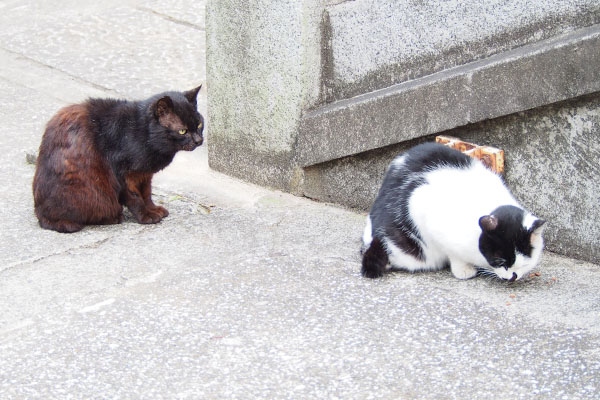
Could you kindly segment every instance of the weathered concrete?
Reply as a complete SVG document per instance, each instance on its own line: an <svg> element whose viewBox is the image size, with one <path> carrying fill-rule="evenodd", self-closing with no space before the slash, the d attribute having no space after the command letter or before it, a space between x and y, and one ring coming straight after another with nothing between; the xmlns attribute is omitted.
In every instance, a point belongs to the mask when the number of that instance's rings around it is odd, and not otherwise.
<svg viewBox="0 0 600 400"><path fill-rule="evenodd" d="M355 0L326 8L324 16L327 47L324 61L326 73L323 84L328 102L369 92L452 68L531 44L585 27L600 23L600 3L594 0L517 0L508 2L499 0L454 0L439 2L404 0Z"/></svg>
<svg viewBox="0 0 600 400"><path fill-rule="evenodd" d="M536 275L510 285L480 278L464 282L454 279L448 270L430 274L397 274L375 281L360 278L358 249L365 215L242 183L208 169L206 147L178 155L172 164L154 178L154 198L172 212L158 225L138 225L130 216L120 225L87 228L70 236L40 229L33 213L31 186L34 167L26 162L26 154L37 149L45 122L59 107L89 96L145 96L144 90L189 87L205 77L178 61L177 37L197 37L201 21L190 27L191 9L201 15L202 1L180 1L176 7L163 2L65 2L65 8L56 9L53 2L16 1L0 2L0 68L2 123L0 127L0 259L0 399L189 398L275 399L292 398L493 398L586 399L600 396L600 270L597 266L546 253ZM40 54L27 38L28 27L42 24L52 33L60 55ZM114 82L107 71L89 71L81 53L116 67ZM137 56L136 36L157 36L169 31L173 46L158 36ZM109 14L112 32L101 45L94 35L102 29ZM10 32L18 31L23 48L8 51ZM85 48L88 42L102 46L102 55ZM127 74L138 86L117 83ZM155 88L156 83L171 80L179 84ZM202 64L203 48L189 49L197 54ZM202 112L207 99L204 91L200 93ZM169 69L155 64L170 60ZM76 31L80 22L90 30ZM38 39L39 32L32 28L31 37Z"/></svg>
<svg viewBox="0 0 600 400"><path fill-rule="evenodd" d="M413 146L422 142L436 140L431 135L359 154L338 159L304 168L304 196L314 199L337 204L341 204L357 210L368 211L373 203L381 185L385 173L392 159L402 152Z"/></svg>
<svg viewBox="0 0 600 400"><path fill-rule="evenodd" d="M600 90L600 70L596 67L600 61L600 24L559 37L540 42L485 59L343 101L339 101L304 115L298 136L296 149L298 164L307 166L382 147L476 122L522 111L595 92Z"/></svg>
<svg viewBox="0 0 600 400"><path fill-rule="evenodd" d="M464 125L518 112L594 92L600 90L600 72L596 66L600 58L600 24L564 36L521 48L477 62L462 66L344 101L340 101L306 114L302 121L296 149L298 164L307 166L443 131Z"/></svg>
<svg viewBox="0 0 600 400"><path fill-rule="evenodd" d="M302 111L307 101L318 94L319 50L317 0L296 2L282 2L260 1L255 3L207 1L207 35L208 83L210 87L210 103L208 111L212 135L209 151L211 167L256 183L292 190L296 184L296 169L292 166L293 148Z"/></svg>
<svg viewBox="0 0 600 400"><path fill-rule="evenodd" d="M302 171L294 162L294 147L304 111L320 103L321 91L321 21L324 8L345 0L311 0L274 2L266 0L251 3L207 0L207 76L210 100L208 112L212 135L209 150L211 168L254 183L298 193L301 183Z"/></svg>

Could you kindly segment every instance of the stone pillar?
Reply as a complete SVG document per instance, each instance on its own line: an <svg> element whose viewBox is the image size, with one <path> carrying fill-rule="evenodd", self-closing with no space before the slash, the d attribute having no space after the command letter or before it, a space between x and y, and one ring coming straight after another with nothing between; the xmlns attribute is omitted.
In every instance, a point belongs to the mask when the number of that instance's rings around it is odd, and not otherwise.
<svg viewBox="0 0 600 400"><path fill-rule="evenodd" d="M319 96L320 68L320 20L324 1L313 0L261 1L231 1L207 0L207 67L209 138L209 163L212 168L251 182L297 193L301 182L302 171L294 161L294 152L303 112L315 104Z"/></svg>

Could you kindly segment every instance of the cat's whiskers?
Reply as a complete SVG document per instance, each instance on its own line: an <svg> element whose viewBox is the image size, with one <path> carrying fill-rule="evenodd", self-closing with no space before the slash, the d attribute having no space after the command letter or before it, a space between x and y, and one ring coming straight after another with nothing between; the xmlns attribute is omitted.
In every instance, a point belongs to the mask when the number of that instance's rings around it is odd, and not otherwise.
<svg viewBox="0 0 600 400"><path fill-rule="evenodd" d="M488 268L481 268L478 270L480 275L490 281L502 281L502 279L492 270Z"/></svg>

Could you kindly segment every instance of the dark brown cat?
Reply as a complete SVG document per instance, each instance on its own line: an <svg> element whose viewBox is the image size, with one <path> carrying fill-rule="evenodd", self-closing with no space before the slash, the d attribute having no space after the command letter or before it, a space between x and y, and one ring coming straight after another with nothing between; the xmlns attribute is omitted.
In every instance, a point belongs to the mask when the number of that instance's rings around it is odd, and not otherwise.
<svg viewBox="0 0 600 400"><path fill-rule="evenodd" d="M153 174L166 167L179 150L192 151L203 142L203 118L197 111L196 98L201 86L186 92L164 92L143 101L130 101L110 99L90 99L83 103L62 108L48 123L40 147L33 184L35 212L41 227L62 232L75 232L90 224L119 224L123 218L123 205L127 206L139 223L156 223L169 214L164 207L155 205L151 198L151 181Z"/></svg>

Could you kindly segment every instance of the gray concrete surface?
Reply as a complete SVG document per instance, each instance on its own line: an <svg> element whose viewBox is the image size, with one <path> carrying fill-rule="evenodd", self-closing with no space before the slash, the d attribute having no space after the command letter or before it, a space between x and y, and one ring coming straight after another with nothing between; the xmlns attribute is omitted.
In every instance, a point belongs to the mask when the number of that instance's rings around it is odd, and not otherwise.
<svg viewBox="0 0 600 400"><path fill-rule="evenodd" d="M358 250L364 215L240 182L208 169L206 148L178 155L174 163L155 177L154 197L170 210L170 216L157 225L138 225L129 216L122 225L87 228L77 234L65 235L39 229L33 214L31 184L34 169L25 156L36 151L46 121L60 106L91 96L143 97L159 90L191 87L204 79L203 2L67 1L58 9L53 2L0 1L0 163L1 222L0 243L0 399L192 398L306 398L591 399L600 397L600 269L595 265L545 253L538 274L511 285L481 278L458 282L448 271L426 274L395 274L376 281L360 278ZM206 95L203 90L199 108L206 111Z"/></svg>
<svg viewBox="0 0 600 400"><path fill-rule="evenodd" d="M444 70L440 72L327 105L307 113L303 116L296 147L296 160L303 167L313 165L475 123L536 108L600 91L600 73L596 67L600 59L600 24L512 50L475 62ZM515 140L525 133L515 132Z"/></svg>
<svg viewBox="0 0 600 400"><path fill-rule="evenodd" d="M405 0L356 0L326 7L326 40L330 43L325 59L327 74L324 84L327 88L328 101L337 100L365 93L462 65L595 24L600 23L600 3L595 0L515 0L508 2L501 0L452 0L440 2Z"/></svg>

